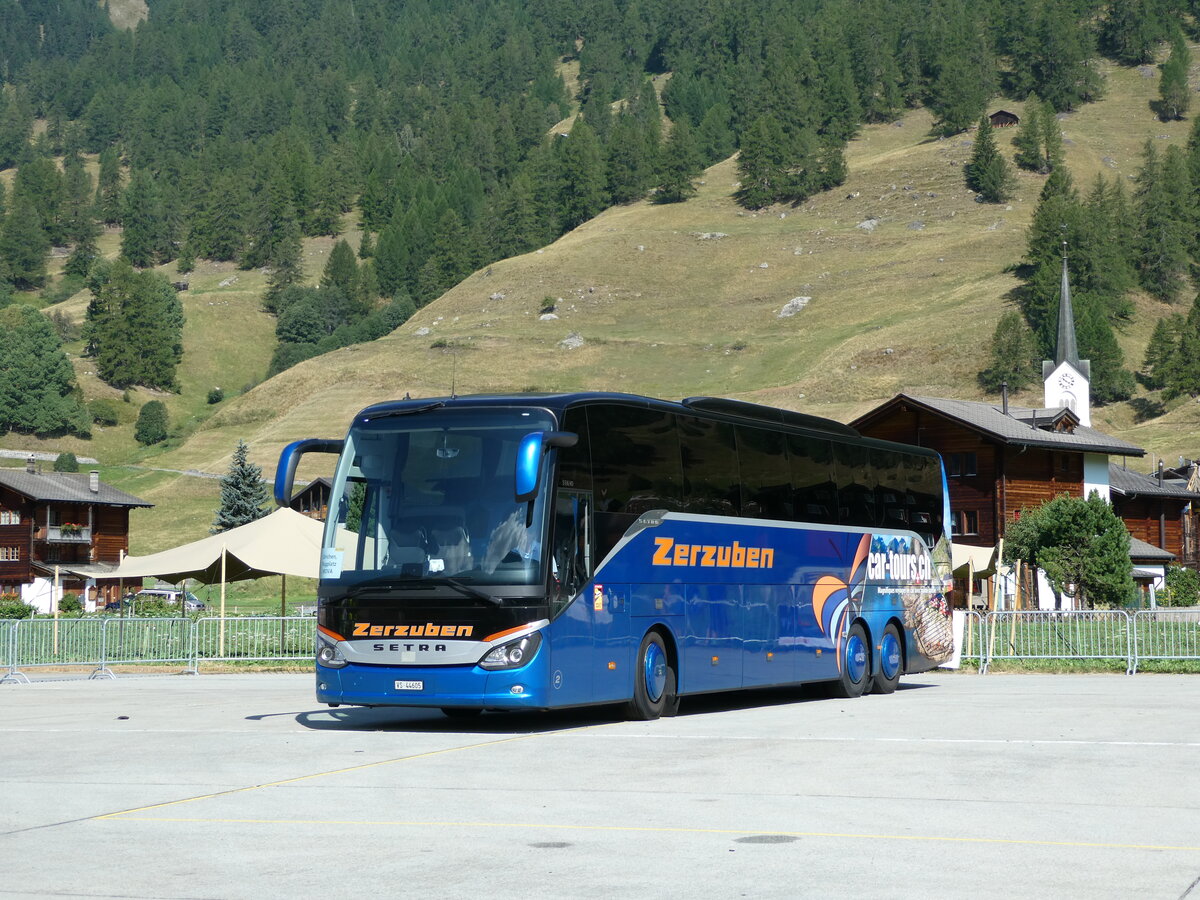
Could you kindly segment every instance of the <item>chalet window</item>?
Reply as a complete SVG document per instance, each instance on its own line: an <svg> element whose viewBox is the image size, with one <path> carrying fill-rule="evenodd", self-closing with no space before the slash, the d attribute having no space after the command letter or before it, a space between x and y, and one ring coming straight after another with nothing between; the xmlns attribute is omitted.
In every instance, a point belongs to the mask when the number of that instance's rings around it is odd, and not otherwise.
<svg viewBox="0 0 1200 900"><path fill-rule="evenodd" d="M964 452L962 453L954 453L946 455L947 473L950 477L973 476L977 474L977 456L975 452Z"/></svg>
<svg viewBox="0 0 1200 900"><path fill-rule="evenodd" d="M0 510L0 525L20 525L20 513L16 511L4 510Z"/></svg>
<svg viewBox="0 0 1200 900"><path fill-rule="evenodd" d="M951 517L952 527L952 536L978 535L978 513L974 510L960 510L954 512Z"/></svg>
<svg viewBox="0 0 1200 900"><path fill-rule="evenodd" d="M0 561L18 561L20 558L20 547L13 546L15 547L0 547Z"/></svg>

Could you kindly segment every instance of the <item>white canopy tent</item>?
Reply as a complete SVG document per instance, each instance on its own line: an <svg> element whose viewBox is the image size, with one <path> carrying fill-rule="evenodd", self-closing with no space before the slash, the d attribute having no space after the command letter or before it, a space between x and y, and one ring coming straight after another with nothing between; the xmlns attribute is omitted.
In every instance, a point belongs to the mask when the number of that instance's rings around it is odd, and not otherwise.
<svg viewBox="0 0 1200 900"><path fill-rule="evenodd" d="M225 583L279 574L285 577L291 575L316 579L318 575L323 523L287 508L280 508L269 515L242 526L155 554L126 558L111 576L129 579L152 576L174 583L190 578L205 584L221 583L221 616L225 614Z"/></svg>

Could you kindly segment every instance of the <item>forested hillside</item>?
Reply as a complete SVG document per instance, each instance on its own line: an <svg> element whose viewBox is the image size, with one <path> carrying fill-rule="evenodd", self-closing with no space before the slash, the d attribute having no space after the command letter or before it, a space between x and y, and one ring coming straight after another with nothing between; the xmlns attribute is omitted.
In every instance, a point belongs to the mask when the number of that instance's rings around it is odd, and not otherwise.
<svg viewBox="0 0 1200 900"><path fill-rule="evenodd" d="M265 373L279 373L312 356L377 337L414 316L408 334L442 320L422 309L474 273L554 242L614 205L633 212L643 199L697 209L732 199L760 232L768 220L821 208L839 184L853 194L855 165L878 163L849 144L892 124L914 127L957 168L931 195L964 191L962 168L973 164L956 137L1001 101L1044 123L1080 115L1111 91L1113 74L1148 69L1195 27L1193 0L1113 4L1084 0L839 0L785 3L721 0L684 5L606 0L456 0L397 4L378 0L157 0L136 30L117 30L91 0L0 0L0 165L8 168L0 242L0 304L50 305L76 294L88 302L80 333L60 324L58 333L107 387L180 390L176 367L188 365L187 323L170 282L242 268L276 329ZM1112 402L1134 396L1131 321L1146 302L1187 302L1196 247L1186 245L1163 271L1131 237L1116 279L1082 289L1082 352L1113 363ZM1112 233L1070 224L1089 220L1081 190L1115 223L1135 231L1149 179L1073 184L1071 149L1054 155L1046 134L1015 150L1029 163L1009 195L1031 204L1045 186L1063 202L1043 215L1041 238L1068 223L1073 247L1099 265L1088 245L1113 244ZM1022 316L1006 335L1032 360L1045 351L1045 276L1059 252L1024 243L988 267L997 274L1020 264L1017 281L982 280L971 288L1014 300ZM46 379L46 416L14 412L15 367L0 368L0 431L86 435L97 413L71 379ZM750 379L735 361L752 357L716 318L709 333L689 340L729 350L705 389L717 394L789 384L769 367L790 358L781 348L756 362ZM486 330L506 295L527 294L538 315L566 318L570 299L532 282L491 291L453 292L453 315ZM1146 107L1143 140L1160 128L1174 134L1187 110L1187 65L1183 63L1184 93L1152 97L1161 125ZM1186 321L1156 307L1165 320L1160 356L1178 361ZM688 316L693 297L666 286L655 311L665 317ZM985 339L964 385L959 364L943 390L966 395L988 362ZM29 337L23 370L36 358L62 370L55 340ZM1182 155L1145 157L1139 171L1192 174ZM258 399L217 415L218 426L261 404L288 401L262 387ZM493 387L559 387L548 381L514 383L499 372L477 380ZM607 284L604 268L631 263L599 257L585 289ZM608 339L623 340L642 316L617 316ZM793 337L825 346L854 336L835 331ZM315 273L306 249L322 239L329 263ZM868 222L898 189L893 183L861 217ZM469 341L460 335L438 349L456 360ZM732 243L721 233L707 258L716 265ZM1169 365L1157 362L1146 377L1167 383ZM222 405L193 414L181 437ZM653 264L670 272L680 261L659 255ZM653 392L653 375L643 371L636 386ZM618 210L608 213L606 228L622 228ZM988 338L999 314L984 314ZM1192 389L1176 375L1176 397Z"/></svg>

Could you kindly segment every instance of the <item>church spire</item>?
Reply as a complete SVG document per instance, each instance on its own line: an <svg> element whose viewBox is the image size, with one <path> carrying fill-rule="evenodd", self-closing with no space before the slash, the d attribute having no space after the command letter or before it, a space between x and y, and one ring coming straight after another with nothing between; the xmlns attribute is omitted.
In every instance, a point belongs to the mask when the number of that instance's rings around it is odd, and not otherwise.
<svg viewBox="0 0 1200 900"><path fill-rule="evenodd" d="M1057 337L1054 362L1056 366L1067 361L1078 371L1084 371L1079 358L1067 263L1067 244L1064 240L1063 246L1061 286L1057 328Z"/></svg>
<svg viewBox="0 0 1200 900"><path fill-rule="evenodd" d="M1067 263L1066 244L1065 240L1063 244L1062 276L1055 355L1055 359L1043 361L1044 404L1049 409L1067 407L1077 415L1082 425L1090 425L1090 360L1080 360L1076 334Z"/></svg>

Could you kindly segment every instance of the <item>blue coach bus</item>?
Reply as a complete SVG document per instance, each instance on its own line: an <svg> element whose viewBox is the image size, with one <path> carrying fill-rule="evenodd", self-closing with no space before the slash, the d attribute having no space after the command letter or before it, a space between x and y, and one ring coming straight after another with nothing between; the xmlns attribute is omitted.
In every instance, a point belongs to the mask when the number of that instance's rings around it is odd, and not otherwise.
<svg viewBox="0 0 1200 900"><path fill-rule="evenodd" d="M934 451L867 438L838 422L738 401L700 397L676 403L619 393L449 397L377 404L357 414L344 441L301 440L284 448L274 491L281 505L289 499L298 459L306 452L339 453L322 548L318 603L317 698L324 704L439 708L450 716L622 702L633 719L674 714L681 695L828 680L843 697L894 690L902 674L929 670L951 654L947 493L941 461Z"/></svg>

